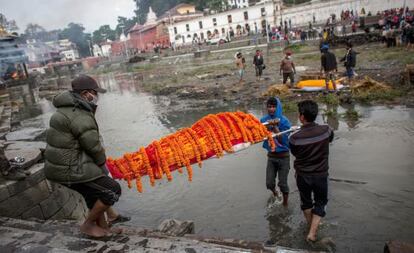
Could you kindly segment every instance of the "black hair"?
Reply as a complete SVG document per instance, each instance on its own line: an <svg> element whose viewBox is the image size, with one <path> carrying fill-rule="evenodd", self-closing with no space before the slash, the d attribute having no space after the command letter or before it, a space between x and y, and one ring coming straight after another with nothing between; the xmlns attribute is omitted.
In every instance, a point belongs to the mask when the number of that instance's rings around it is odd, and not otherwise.
<svg viewBox="0 0 414 253"><path fill-rule="evenodd" d="M303 115L307 122L314 122L318 114L318 105L315 101L311 100L305 100L298 103L298 110L300 115Z"/></svg>
<svg viewBox="0 0 414 253"><path fill-rule="evenodd" d="M346 45L350 48L354 47L352 46L354 45L350 42L346 42L348 43Z"/></svg>
<svg viewBox="0 0 414 253"><path fill-rule="evenodd" d="M271 97L267 100L266 105L267 106L272 105L276 107L278 102L277 103L277 99L275 97Z"/></svg>

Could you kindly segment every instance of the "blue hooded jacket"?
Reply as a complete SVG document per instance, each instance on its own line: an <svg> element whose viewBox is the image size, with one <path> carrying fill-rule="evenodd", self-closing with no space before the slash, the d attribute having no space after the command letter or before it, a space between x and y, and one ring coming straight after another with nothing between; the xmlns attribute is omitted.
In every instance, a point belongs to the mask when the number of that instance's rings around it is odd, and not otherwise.
<svg viewBox="0 0 414 253"><path fill-rule="evenodd" d="M291 124L287 118L282 114L282 105L280 100L276 97L277 102L277 106L274 114L272 115L268 114L261 118L260 121L262 123L279 118L280 120L279 125L279 129L281 132L287 130L291 128ZM274 140L276 145L276 151L277 153L282 152L289 152L289 134L284 134L282 138L280 143L275 136ZM267 140L263 142L263 148L264 148L269 151L267 152L272 152L269 144Z"/></svg>

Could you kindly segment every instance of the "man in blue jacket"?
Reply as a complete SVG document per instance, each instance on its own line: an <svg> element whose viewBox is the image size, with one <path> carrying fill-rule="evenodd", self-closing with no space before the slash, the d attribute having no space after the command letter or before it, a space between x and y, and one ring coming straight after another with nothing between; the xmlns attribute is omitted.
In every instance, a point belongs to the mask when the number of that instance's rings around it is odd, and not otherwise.
<svg viewBox="0 0 414 253"><path fill-rule="evenodd" d="M274 138L276 145L276 150L272 151L267 140L263 143L263 147L268 151L268 159L266 171L266 187L273 192L274 196L278 197L275 181L278 176L278 185L283 195L283 205L287 207L288 201L289 189L287 181L290 168L289 142L288 137L288 133ZM266 103L268 114L261 118L262 123L269 122L267 126L270 131L277 133L287 130L291 128L291 124L287 118L282 113L282 105L279 99L275 97L268 98L267 103Z"/></svg>

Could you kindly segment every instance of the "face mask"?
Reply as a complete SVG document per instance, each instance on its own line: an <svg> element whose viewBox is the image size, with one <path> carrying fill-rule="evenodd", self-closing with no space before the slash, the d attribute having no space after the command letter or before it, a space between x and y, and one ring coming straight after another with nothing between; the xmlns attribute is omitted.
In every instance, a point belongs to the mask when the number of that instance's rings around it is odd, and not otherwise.
<svg viewBox="0 0 414 253"><path fill-rule="evenodd" d="M91 103L97 105L99 98L98 96L91 93L89 93L92 98L91 100L89 99L87 100Z"/></svg>
<svg viewBox="0 0 414 253"><path fill-rule="evenodd" d="M291 59L291 56L287 56L287 59Z"/></svg>

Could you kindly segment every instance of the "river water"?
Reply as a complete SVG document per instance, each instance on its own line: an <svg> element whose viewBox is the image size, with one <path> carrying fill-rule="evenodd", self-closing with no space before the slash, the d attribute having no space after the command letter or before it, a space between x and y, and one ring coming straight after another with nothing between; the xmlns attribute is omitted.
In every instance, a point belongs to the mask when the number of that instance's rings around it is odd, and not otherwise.
<svg viewBox="0 0 414 253"><path fill-rule="evenodd" d="M385 241L397 239L414 243L414 109L401 106L388 107L382 106L354 106L362 116L358 121L348 121L340 117L318 117L317 122L330 124L335 130L335 140L331 146L330 165L329 201L326 215L320 230L320 238L329 237L336 243L336 252L382 252ZM258 143L241 152L218 159L204 161L203 168L194 167L193 182L188 182L185 174L173 173L173 182L158 182L154 188L149 185L148 180L144 180L144 193L140 194L134 189L128 189L126 183L122 182L123 194L115 209L132 217L130 224L153 229L165 219L194 220L197 234L212 237L235 238L262 241L272 237L282 246L297 248L312 249L304 240L305 226L301 212L297 188L295 184L293 166L289 176L290 200L288 209L278 206L268 209L270 193L265 186L266 153ZM165 99L141 93L139 86L124 81L120 82L110 76L100 82L110 91L100 97L97 118L105 143L107 154L114 157L133 151L183 127L191 126L197 120L210 113L243 109L259 117L264 113L261 105L253 105L242 108L235 106L202 111L170 112L166 106ZM50 102L43 100L40 104L45 113L42 118L46 122L52 111ZM298 124L297 114L287 114L293 124ZM344 113L347 108L337 107L338 114Z"/></svg>

